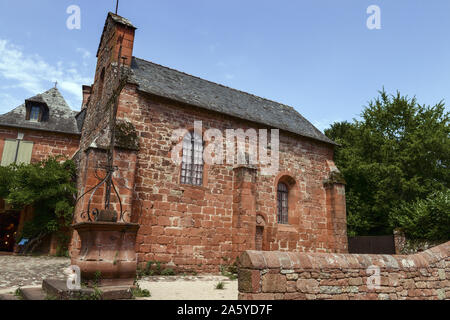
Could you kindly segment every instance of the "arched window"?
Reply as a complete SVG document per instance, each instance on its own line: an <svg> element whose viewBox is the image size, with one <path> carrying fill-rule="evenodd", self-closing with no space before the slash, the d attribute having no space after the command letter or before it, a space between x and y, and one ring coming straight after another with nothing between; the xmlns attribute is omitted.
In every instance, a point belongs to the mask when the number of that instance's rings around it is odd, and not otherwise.
<svg viewBox="0 0 450 320"><path fill-rule="evenodd" d="M277 193L277 198L278 208L277 217L278 223L283 224L288 224L288 188L286 184L281 182L278 184Z"/></svg>
<svg viewBox="0 0 450 320"><path fill-rule="evenodd" d="M190 132L186 134L183 140L183 153L182 157L181 178L181 183L201 186L203 183L203 144L202 137L197 134Z"/></svg>

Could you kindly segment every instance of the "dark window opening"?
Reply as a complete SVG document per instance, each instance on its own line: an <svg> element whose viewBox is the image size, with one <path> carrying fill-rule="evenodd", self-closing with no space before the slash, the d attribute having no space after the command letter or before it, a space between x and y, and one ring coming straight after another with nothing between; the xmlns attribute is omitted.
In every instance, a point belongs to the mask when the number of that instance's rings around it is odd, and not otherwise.
<svg viewBox="0 0 450 320"><path fill-rule="evenodd" d="M288 189L287 185L283 183L279 183L278 185L277 194L278 210L277 219L278 223L283 224L288 224Z"/></svg>
<svg viewBox="0 0 450 320"><path fill-rule="evenodd" d="M255 242L255 250L257 250L259 251L263 250L263 241L264 227L260 226L258 226L256 227Z"/></svg>
<svg viewBox="0 0 450 320"><path fill-rule="evenodd" d="M40 120L41 108L38 106L32 106L30 112L30 121L36 121L36 122Z"/></svg>
<svg viewBox="0 0 450 320"><path fill-rule="evenodd" d="M105 68L103 68L100 75L100 81L98 87L98 99L101 99L102 97L104 84L105 74Z"/></svg>
<svg viewBox="0 0 450 320"><path fill-rule="evenodd" d="M27 121L38 122L43 122L48 121L49 117L49 109L47 105L45 103L27 100L26 101L26 113L25 118Z"/></svg>
<svg viewBox="0 0 450 320"><path fill-rule="evenodd" d="M14 248L15 243L15 239L17 235L17 228L19 224L19 213L7 211L0 213L0 251L12 252Z"/></svg>

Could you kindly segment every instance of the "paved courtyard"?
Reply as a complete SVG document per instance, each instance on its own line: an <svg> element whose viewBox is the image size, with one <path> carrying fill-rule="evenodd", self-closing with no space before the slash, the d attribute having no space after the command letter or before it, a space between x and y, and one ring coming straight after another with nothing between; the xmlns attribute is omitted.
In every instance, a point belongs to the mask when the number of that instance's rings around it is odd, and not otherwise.
<svg viewBox="0 0 450 320"><path fill-rule="evenodd" d="M44 256L35 257L29 256L0 255L0 293L4 292L8 289L26 286L40 286L44 278L65 279L65 275L62 270L70 265L70 259Z"/></svg>
<svg viewBox="0 0 450 320"><path fill-rule="evenodd" d="M238 295L237 280L230 281L227 277L219 275L200 275L196 276L161 276L145 277L139 280L139 286L143 289L148 289L152 296L148 298L139 298L147 300L236 300ZM40 287L43 279L47 278L58 279L65 279L64 269L70 265L70 259L44 256L35 257L27 256L0 255L0 294L12 293L19 287ZM224 282L224 290L219 290L215 288L219 282Z"/></svg>

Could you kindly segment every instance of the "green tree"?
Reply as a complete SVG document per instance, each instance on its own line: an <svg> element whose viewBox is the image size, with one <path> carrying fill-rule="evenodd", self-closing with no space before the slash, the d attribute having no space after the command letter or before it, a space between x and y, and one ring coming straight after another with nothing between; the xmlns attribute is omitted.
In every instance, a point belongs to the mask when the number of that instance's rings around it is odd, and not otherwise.
<svg viewBox="0 0 450 320"><path fill-rule="evenodd" d="M433 241L444 241L448 240L450 233L450 188L445 191L440 191L432 194L428 197L417 201L413 203L403 205L391 211L391 220L397 225L401 226L402 230L409 239L425 239Z"/></svg>
<svg viewBox="0 0 450 320"><path fill-rule="evenodd" d="M5 166L7 167L0 166L0 198L4 198L4 199L9 195L9 191L12 180L12 178L14 171L12 166Z"/></svg>
<svg viewBox="0 0 450 320"><path fill-rule="evenodd" d="M75 166L74 162L70 160L66 160L61 157L51 157L43 161L28 165L13 165L0 168L0 197L4 198L14 209L20 210L31 205L34 209L33 219L25 223L23 230L18 238L39 238L51 233L56 232L59 237L60 243L60 250L64 250L68 240L61 231L66 227L71 225L74 206L74 194L76 193L75 180Z"/></svg>
<svg viewBox="0 0 450 320"><path fill-rule="evenodd" d="M450 176L449 163L450 159L449 114L441 102L432 107L419 105L415 98L404 97L398 92L394 95L388 95L383 89L377 98L370 102L361 115L361 120L355 120L351 123L347 122L335 123L324 133L342 146L336 149L335 160L346 181L348 225L349 235L370 235L391 234L394 227L405 227L406 221L419 221L402 219L402 215L408 216L408 211L399 209L426 198L436 192L445 192L449 189ZM429 233L421 233L414 236L432 237Z"/></svg>

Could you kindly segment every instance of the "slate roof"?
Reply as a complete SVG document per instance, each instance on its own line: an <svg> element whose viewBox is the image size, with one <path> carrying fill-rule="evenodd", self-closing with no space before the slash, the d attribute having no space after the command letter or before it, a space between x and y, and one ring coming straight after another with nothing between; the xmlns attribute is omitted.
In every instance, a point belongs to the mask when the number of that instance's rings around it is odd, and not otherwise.
<svg viewBox="0 0 450 320"><path fill-rule="evenodd" d="M49 110L49 117L47 121L38 122L34 122L26 120L26 107L25 103L7 113L0 116L0 126L4 126L39 130L62 133L75 134L81 134L77 124L76 116L78 112L71 110L63 97L57 88L52 88L52 89L25 100L27 101L45 103Z"/></svg>
<svg viewBox="0 0 450 320"><path fill-rule="evenodd" d="M138 58L133 57L131 68L132 70L131 81L137 84L140 90L147 93L156 95L224 114L266 125L331 144L336 144L315 127L292 107L262 98L212 82Z"/></svg>

